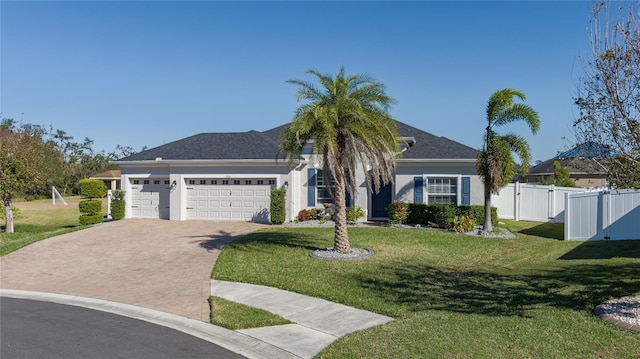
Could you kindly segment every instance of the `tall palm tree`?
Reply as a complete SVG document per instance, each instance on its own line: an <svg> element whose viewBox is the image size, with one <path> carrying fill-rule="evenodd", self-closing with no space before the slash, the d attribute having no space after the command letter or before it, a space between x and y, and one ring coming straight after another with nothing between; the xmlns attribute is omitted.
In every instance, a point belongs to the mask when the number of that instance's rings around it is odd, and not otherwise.
<svg viewBox="0 0 640 359"><path fill-rule="evenodd" d="M280 150L291 163L299 159L306 145L311 144L312 154L320 160L325 178L333 178L336 186L330 191L336 211L335 220L334 251L341 253L351 253L351 248L348 237L346 215L346 192L355 198L357 194L356 189L355 175L358 170L368 171L365 176L371 189L377 193L382 184L390 183L393 179L400 138L397 132L397 124L388 111L395 100L385 94L385 86L366 74L346 75L343 67L334 76L322 74L315 70L308 70L307 73L315 76L320 84L319 88L312 83L295 79L286 82L298 85L297 100L305 102L296 110L294 118L282 135L280 143Z"/></svg>
<svg viewBox="0 0 640 359"><path fill-rule="evenodd" d="M491 193L498 193L500 189L510 182L515 172L515 163L512 155L512 151L518 155L522 162L521 168L525 171L529 169L531 159L529 145L523 137L515 134L500 135L495 131L496 127L517 121L524 121L528 126L533 134L537 133L540 123L538 113L530 106L520 103L515 103L514 99L526 100L525 94L518 90L508 88L494 92L491 96L487 106L487 125L484 135L483 147L479 154L477 164L478 172L484 182L484 203L485 215L483 227L485 231L492 231L491 212Z"/></svg>

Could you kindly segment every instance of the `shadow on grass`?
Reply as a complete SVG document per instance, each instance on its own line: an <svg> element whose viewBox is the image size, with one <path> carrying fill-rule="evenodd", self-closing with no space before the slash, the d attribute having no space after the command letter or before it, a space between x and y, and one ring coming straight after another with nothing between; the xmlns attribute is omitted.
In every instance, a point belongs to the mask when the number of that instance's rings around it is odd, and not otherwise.
<svg viewBox="0 0 640 359"><path fill-rule="evenodd" d="M619 258L640 258L640 240L631 240L627 241L586 241L581 244L558 259L564 260L587 259L609 259L618 257Z"/></svg>
<svg viewBox="0 0 640 359"><path fill-rule="evenodd" d="M229 232L220 230L219 232L204 236L192 236L192 238L206 238L193 241L190 243L197 243L201 247L208 251L219 250L223 248L226 244L242 236L239 235L233 235Z"/></svg>
<svg viewBox="0 0 640 359"><path fill-rule="evenodd" d="M244 247L251 248L251 250L255 250L261 246L253 246L253 244L263 245L267 243L271 245L295 248L303 248L309 250L315 250L320 248L316 244L318 239L313 237L313 235L306 236L302 236L298 233L274 232L268 232L252 233L244 235L233 236L229 232L221 231L217 233L209 235L207 239L195 241L201 247L209 251L219 249L228 244L240 250Z"/></svg>
<svg viewBox="0 0 640 359"><path fill-rule="evenodd" d="M619 297L640 292L640 283L637 279L640 275L640 266L636 263L616 265L598 265L584 264L567 266L538 273L524 274L500 274L482 271L465 271L437 268L425 265L409 265L398 263L396 265L378 267L375 273L364 273L357 279L362 287L383 296L387 300L406 307L413 311L433 310L501 316L515 316L528 317L531 309L538 307L548 307L592 310L595 306L612 297Z"/></svg>
<svg viewBox="0 0 640 359"><path fill-rule="evenodd" d="M541 224L528 228L523 229L518 231L518 233L546 238L561 240L564 240L564 224L560 223L541 223Z"/></svg>

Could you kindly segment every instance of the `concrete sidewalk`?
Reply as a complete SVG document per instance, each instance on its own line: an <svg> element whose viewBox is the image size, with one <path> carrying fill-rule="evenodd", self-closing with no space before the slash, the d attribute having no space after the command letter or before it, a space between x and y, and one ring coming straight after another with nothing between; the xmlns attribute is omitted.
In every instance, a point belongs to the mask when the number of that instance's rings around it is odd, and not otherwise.
<svg viewBox="0 0 640 359"><path fill-rule="evenodd" d="M302 358L311 358L340 337L349 333L390 322L393 318L321 299L264 286L242 283L211 280L211 295L265 310L281 316L295 323L291 324L242 330L238 331L291 353Z"/></svg>

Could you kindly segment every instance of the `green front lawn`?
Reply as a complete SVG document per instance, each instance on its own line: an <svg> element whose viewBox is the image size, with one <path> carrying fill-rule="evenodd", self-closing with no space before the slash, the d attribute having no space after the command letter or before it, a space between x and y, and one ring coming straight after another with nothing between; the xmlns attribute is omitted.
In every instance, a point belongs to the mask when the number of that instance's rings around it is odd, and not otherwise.
<svg viewBox="0 0 640 359"><path fill-rule="evenodd" d="M14 233L5 233L5 218L0 218L0 255L5 255L30 244L48 238L88 227L79 225L79 219L80 214L78 204L84 198L77 196L75 197L64 197L68 204L64 205L58 201L53 205L50 199L25 202L26 201L15 201L14 206L18 208L19 213L14 219ZM106 213L106 199L103 199L103 213Z"/></svg>
<svg viewBox="0 0 640 359"><path fill-rule="evenodd" d="M319 355L325 358L407 358L581 358L592 357L607 358L640 357L640 335L604 322L592 314L593 307L609 298L640 293L640 241L574 242L560 241L563 226L528 222L507 222L506 226L517 233L516 239L493 239L465 236L436 230L357 227L349 229L352 245L373 249L377 254L366 259L347 261L326 261L308 257L311 250L332 246L333 228L266 228L225 246L212 273L215 279L245 282L276 287L331 300L397 318L391 323L348 335L338 340Z"/></svg>

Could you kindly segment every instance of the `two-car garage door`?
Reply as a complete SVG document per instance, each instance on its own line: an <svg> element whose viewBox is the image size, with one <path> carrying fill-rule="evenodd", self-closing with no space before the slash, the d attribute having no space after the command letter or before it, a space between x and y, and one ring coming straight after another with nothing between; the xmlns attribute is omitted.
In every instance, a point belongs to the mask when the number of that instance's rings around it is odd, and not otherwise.
<svg viewBox="0 0 640 359"><path fill-rule="evenodd" d="M248 179L222 179L211 178L207 179L187 179L187 219L212 220L232 220L265 222L269 221L270 189L276 185L275 179L258 179L254 178Z"/></svg>

